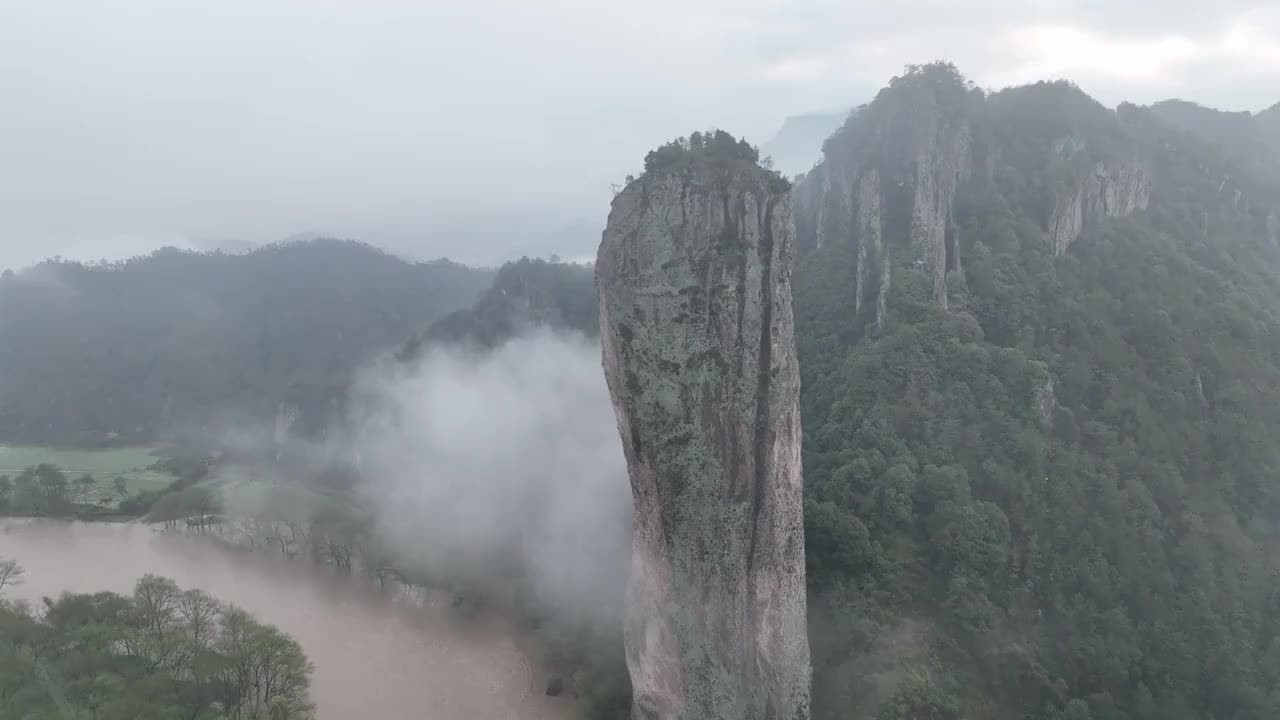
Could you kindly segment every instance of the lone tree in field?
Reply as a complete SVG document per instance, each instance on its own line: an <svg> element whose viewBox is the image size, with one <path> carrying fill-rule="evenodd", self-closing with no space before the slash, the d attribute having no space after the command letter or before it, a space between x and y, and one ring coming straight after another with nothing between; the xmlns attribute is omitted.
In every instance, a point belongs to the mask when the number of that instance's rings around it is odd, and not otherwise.
<svg viewBox="0 0 1280 720"><path fill-rule="evenodd" d="M96 487L96 481L90 473L84 473L75 480L75 485L78 491L80 502L85 502L88 496Z"/></svg>
<svg viewBox="0 0 1280 720"><path fill-rule="evenodd" d="M122 476L117 476L112 480L112 485L116 493L122 497L122 498L127 495L127 480Z"/></svg>
<svg viewBox="0 0 1280 720"><path fill-rule="evenodd" d="M25 571L15 560L9 559L0 559L0 595L2 595L6 586L14 586L22 584Z"/></svg>

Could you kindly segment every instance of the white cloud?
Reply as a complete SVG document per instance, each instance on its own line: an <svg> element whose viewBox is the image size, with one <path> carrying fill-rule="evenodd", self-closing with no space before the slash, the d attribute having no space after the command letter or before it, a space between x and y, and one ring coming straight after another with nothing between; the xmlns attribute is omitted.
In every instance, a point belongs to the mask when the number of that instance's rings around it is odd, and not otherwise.
<svg viewBox="0 0 1280 720"><path fill-rule="evenodd" d="M1212 103L1213 87L1206 86L1204 79L1217 76L1221 85L1229 78L1250 79L1256 88L1256 98L1227 109L1259 109L1270 103L1263 88L1280 87L1280 44L1267 29L1267 13L1251 13L1239 16L1223 26L1200 32L1170 33L1161 35L1125 34L1061 25L1035 25L1007 30L1001 45L1009 48L1010 64L981 78L987 86L1000 87L1049 78L1073 79L1089 90L1099 91L1109 103L1124 99L1147 102L1172 95Z"/></svg>
<svg viewBox="0 0 1280 720"><path fill-rule="evenodd" d="M435 347L415 365L371 369L358 382L353 444L363 472L372 479L368 493L379 506L383 534L433 576L485 582L495 567L514 565L526 572L543 599L565 612L612 611L617 605L630 529L630 496L616 423L600 366L600 346L578 335L559 335L545 331L513 340L479 357L448 348Z"/></svg>
<svg viewBox="0 0 1280 720"><path fill-rule="evenodd" d="M1063 26L1034 26L1010 31L1007 41L1018 61L1011 70L994 73L991 77L999 85L1031 82L1038 79L1104 75L1124 82L1173 84L1177 67L1204 55L1208 48L1182 35L1132 39L1107 37L1101 34Z"/></svg>

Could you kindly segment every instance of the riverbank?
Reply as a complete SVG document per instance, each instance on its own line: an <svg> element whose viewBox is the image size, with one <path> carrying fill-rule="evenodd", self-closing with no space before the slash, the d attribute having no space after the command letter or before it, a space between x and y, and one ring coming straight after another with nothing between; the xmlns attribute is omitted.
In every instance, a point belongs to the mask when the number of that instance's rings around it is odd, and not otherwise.
<svg viewBox="0 0 1280 720"><path fill-rule="evenodd" d="M545 679L522 648L526 639L512 622L494 614L457 612L446 594L400 583L380 591L375 583L327 568L266 553L237 551L187 533L157 532L143 523L110 524L0 519L0 554L14 558L27 569L26 583L16 588L13 595L33 601L62 592L129 591L138 578L147 573L169 576L185 587L196 587L242 607L295 637L316 667L312 695L319 720L344 720L355 717L420 717L429 720L449 720L462 717L483 720L566 720L573 717L573 702L544 695Z"/></svg>

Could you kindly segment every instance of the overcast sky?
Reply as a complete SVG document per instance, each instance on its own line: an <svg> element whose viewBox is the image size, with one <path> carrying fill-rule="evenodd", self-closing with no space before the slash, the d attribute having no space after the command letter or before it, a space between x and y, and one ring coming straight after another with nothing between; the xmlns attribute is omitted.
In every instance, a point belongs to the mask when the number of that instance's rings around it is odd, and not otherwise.
<svg viewBox="0 0 1280 720"><path fill-rule="evenodd" d="M1176 96L1232 110L1259 110L1280 100L1280 2L1187 1L1117 2L1106 0L898 0L888 3L841 0L315 0L0 1L0 269L58 254L80 258L137 254L163 244L236 247L310 231L361 238L410 256L492 263L520 254L592 255L606 214L610 183L638 167L645 151L666 139L714 124L764 143L786 115L848 107L864 101L906 64L949 58L980 85L993 88L1044 78L1071 78L1108 105Z"/></svg>

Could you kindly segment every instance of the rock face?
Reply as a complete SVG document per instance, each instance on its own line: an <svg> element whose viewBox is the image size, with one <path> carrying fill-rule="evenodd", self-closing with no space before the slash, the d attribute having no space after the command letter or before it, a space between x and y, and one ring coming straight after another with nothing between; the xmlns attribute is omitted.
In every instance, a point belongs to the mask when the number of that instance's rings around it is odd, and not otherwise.
<svg viewBox="0 0 1280 720"><path fill-rule="evenodd" d="M1033 407L1043 429L1052 429L1055 411L1057 407L1055 388L1051 377L1046 374L1044 381L1034 388L1032 397Z"/></svg>
<svg viewBox="0 0 1280 720"><path fill-rule="evenodd" d="M1072 87L1047 85L1016 89L991 97L967 84L950 65L916 67L895 80L825 143L823 161L803 178L796 192L798 243L801 253L847 243L854 266L850 279L855 311L873 331L885 320L884 299L895 273L910 271L926 273L935 301L946 309L956 282L962 281L961 239L956 210L963 192L976 187L978 198L1002 195L1041 223L1055 253L1061 254L1085 232L1112 217L1124 216L1149 205L1152 182L1150 164L1135 148L1116 142L1124 134L1117 116ZM1061 122L1047 123L1027 118L1027 106L1060 105Z"/></svg>
<svg viewBox="0 0 1280 720"><path fill-rule="evenodd" d="M806 625L798 366L794 347L790 279L794 248L790 201L784 182L754 165L723 168L699 160L675 170L650 170L615 197L596 263L604 367L624 447L634 498L633 551L624 630L627 660L634 691L633 720L803 720L809 717L810 669Z"/></svg>
<svg viewBox="0 0 1280 720"><path fill-rule="evenodd" d="M1138 210L1148 208L1151 192L1151 176L1146 164L1135 157L1127 162L1099 161L1086 171L1058 188L1054 198L1054 204L1046 225L1056 254L1061 254L1088 229L1095 227L1107 218L1127 216ZM1055 160L1070 164L1074 159L1066 153L1077 154L1085 152L1085 141L1075 138L1058 144Z"/></svg>
<svg viewBox="0 0 1280 720"><path fill-rule="evenodd" d="M853 292L858 313L867 307L872 328L884 321L884 303L895 267L904 267L929 274L936 302L947 307L947 274L961 270L959 241L954 212L958 188L974 173L974 143L967 110L971 94L963 85L932 75L889 87L872 104L860 110L824 148L824 161L807 176L797 192L802 249L817 248L834 243L851 243L856 261Z"/></svg>

